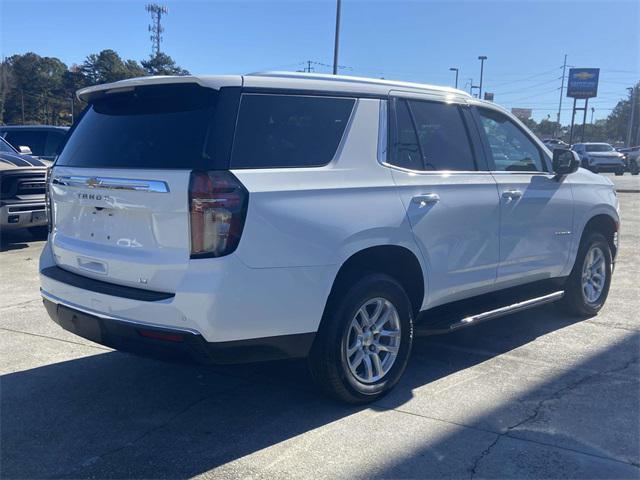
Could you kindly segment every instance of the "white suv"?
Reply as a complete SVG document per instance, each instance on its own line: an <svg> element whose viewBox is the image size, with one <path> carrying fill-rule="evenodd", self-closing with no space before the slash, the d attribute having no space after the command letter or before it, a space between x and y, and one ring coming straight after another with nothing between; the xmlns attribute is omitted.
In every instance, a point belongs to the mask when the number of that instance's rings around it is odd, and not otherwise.
<svg viewBox="0 0 640 480"><path fill-rule="evenodd" d="M90 105L74 128L50 175L51 232L40 261L42 295L49 314L63 329L121 350L183 355L220 364L308 356L312 376L325 391L347 402L370 402L397 383L407 364L415 328L438 334L556 299L569 313L595 315L607 297L617 245L618 203L611 181L579 168L575 154L569 150L550 153L517 119L501 108L457 90L424 85L337 76L268 73L242 76L145 77L83 89L77 95Z"/></svg>

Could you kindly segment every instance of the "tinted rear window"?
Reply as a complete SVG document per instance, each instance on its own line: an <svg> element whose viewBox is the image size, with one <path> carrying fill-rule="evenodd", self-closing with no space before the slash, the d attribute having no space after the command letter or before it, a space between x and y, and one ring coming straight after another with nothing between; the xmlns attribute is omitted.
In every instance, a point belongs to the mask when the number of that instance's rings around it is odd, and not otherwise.
<svg viewBox="0 0 640 480"><path fill-rule="evenodd" d="M139 87L132 91L108 95L94 101L87 110L68 141L57 161L57 165L80 167L118 168L197 169L209 169L212 163L209 139L218 95L216 91L193 85L177 84Z"/></svg>
<svg viewBox="0 0 640 480"><path fill-rule="evenodd" d="M248 168L306 167L326 165L332 160L343 135L355 102L354 98L346 98L258 94L243 94L241 100L230 168L242 169Z"/></svg>
<svg viewBox="0 0 640 480"><path fill-rule="evenodd" d="M5 139L17 149L21 146L29 147L33 155L39 156L44 155L45 143L47 135L47 131L43 130L41 131L31 130L33 131L25 130L12 130L7 132Z"/></svg>

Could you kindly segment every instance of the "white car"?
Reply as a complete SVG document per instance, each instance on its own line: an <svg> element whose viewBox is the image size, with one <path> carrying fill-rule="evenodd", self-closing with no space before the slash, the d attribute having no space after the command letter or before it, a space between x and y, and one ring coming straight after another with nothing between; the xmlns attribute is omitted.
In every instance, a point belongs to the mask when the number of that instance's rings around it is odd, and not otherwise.
<svg viewBox="0 0 640 480"><path fill-rule="evenodd" d="M65 329L94 341L122 350L182 355L220 364L308 356L312 376L327 393L350 403L367 402L380 397L397 383L407 364L415 328L438 334L555 300L572 314L596 315L607 298L616 251L619 222L617 197L610 180L578 168L577 156L569 150L551 153L514 116L491 102L480 101L457 89L361 78L276 72L241 76L150 77L85 88L77 95L90 106L73 131L50 176L51 232L40 260L41 292L50 316Z"/></svg>

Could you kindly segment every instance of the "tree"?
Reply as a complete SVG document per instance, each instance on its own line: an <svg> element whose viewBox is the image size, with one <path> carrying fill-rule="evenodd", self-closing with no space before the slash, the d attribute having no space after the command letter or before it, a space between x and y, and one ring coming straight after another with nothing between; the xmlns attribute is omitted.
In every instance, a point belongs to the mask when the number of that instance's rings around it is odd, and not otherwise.
<svg viewBox="0 0 640 480"><path fill-rule="evenodd" d="M62 78L67 69L66 65L58 59L53 57L42 57L32 52L21 55L14 55L3 61L3 75L7 75L12 79L3 90L3 95L5 99L3 121L11 123L23 122L58 123L58 118L63 107L59 99L63 85Z"/></svg>
<svg viewBox="0 0 640 480"><path fill-rule="evenodd" d="M128 60L124 61L116 52L110 49L106 49L97 54L89 54L81 66L80 69L90 85L104 83L109 83L128 78L143 76L147 73L135 60Z"/></svg>
<svg viewBox="0 0 640 480"><path fill-rule="evenodd" d="M631 119L631 93L629 92L626 99L620 100L606 119L606 133L609 139L616 142L626 142L629 126ZM632 134L632 141L637 138L640 124L640 110L639 106L640 102L640 81L634 87L636 92L635 101L635 111L634 126Z"/></svg>
<svg viewBox="0 0 640 480"><path fill-rule="evenodd" d="M188 71L178 66L170 56L162 52L158 52L156 55L151 55L149 59L141 61L142 66L149 75L189 75Z"/></svg>

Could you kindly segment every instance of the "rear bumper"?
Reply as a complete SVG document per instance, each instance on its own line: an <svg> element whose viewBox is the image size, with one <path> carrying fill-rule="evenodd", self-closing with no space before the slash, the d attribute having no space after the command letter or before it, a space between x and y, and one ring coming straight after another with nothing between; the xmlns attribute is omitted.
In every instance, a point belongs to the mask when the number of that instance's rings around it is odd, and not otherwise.
<svg viewBox="0 0 640 480"><path fill-rule="evenodd" d="M307 356L315 337L313 333L290 335L223 342L208 342L196 331L150 325L106 315L69 304L42 291L44 305L51 318L64 329L86 339L115 349L143 355L162 358L188 360L209 364L231 364L304 357Z"/></svg>
<svg viewBox="0 0 640 480"><path fill-rule="evenodd" d="M246 266L233 254L224 257L189 261L175 288L169 293L138 288L110 283L107 276L90 276L59 270L49 241L43 250L40 259L40 279L43 296L55 297L58 302L96 315L174 330L184 330L196 332L208 342L221 343L303 334L317 331L337 267L306 267L253 269ZM132 278L137 278L137 264L131 264Z"/></svg>
<svg viewBox="0 0 640 480"><path fill-rule="evenodd" d="M3 229L15 229L20 228L42 226L47 225L46 208L44 202L26 203L22 202L13 204L5 202L0 209L0 227Z"/></svg>

